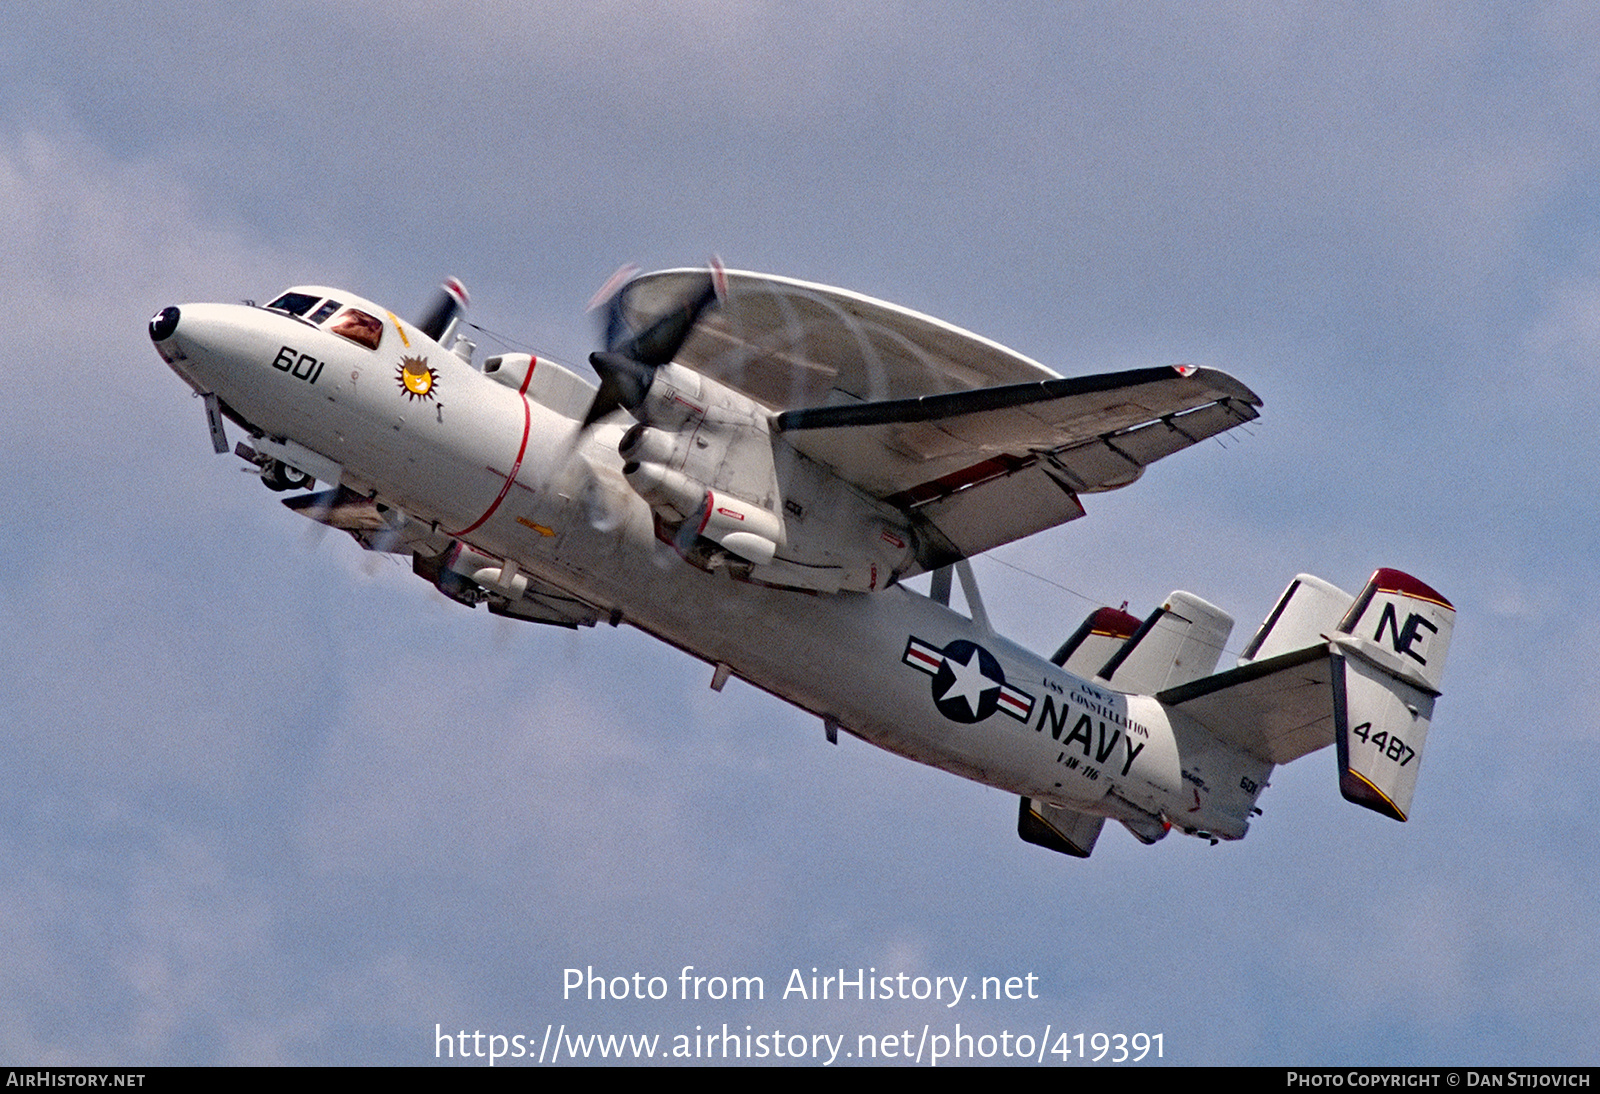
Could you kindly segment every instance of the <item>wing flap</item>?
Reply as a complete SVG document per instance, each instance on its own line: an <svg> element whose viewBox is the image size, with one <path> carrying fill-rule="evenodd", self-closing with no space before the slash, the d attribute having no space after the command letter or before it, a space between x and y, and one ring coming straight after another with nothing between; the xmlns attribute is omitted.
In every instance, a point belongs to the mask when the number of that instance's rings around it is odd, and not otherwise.
<svg viewBox="0 0 1600 1094"><path fill-rule="evenodd" d="M285 507L316 522L347 532L366 550L389 554L436 553L449 545L449 537L438 534L431 526L403 520L393 520L382 512L373 498L359 494L342 485L330 490L294 496L281 500Z"/></svg>
<svg viewBox="0 0 1600 1094"><path fill-rule="evenodd" d="M566 594L554 586L538 581L530 581L527 591L515 600L490 599L487 603L489 613L510 618L574 629L594 626L603 616L598 610L588 603Z"/></svg>
<svg viewBox="0 0 1600 1094"><path fill-rule="evenodd" d="M1098 492L1128 484L1138 478L1146 466L1209 437L1224 432L1256 416L1253 412L1246 417L1241 412L1246 409L1227 403L1216 403L1181 414L1159 419L1133 429L1096 438L1092 441L1051 453L1049 459L1065 480L1080 492Z"/></svg>
<svg viewBox="0 0 1600 1094"><path fill-rule="evenodd" d="M1086 515L1075 493L1044 472L1004 475L983 489L970 489L952 493L928 505L918 515L940 531L961 559Z"/></svg>

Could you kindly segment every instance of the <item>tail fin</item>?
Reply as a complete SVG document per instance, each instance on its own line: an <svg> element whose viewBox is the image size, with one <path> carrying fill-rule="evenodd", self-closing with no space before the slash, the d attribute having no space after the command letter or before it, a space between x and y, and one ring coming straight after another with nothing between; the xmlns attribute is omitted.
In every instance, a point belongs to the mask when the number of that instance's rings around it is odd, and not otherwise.
<svg viewBox="0 0 1600 1094"><path fill-rule="evenodd" d="M1401 821L1407 818L1456 615L1453 606L1434 589L1398 570L1378 569L1330 637L1335 724L1341 793L1349 801Z"/></svg>
<svg viewBox="0 0 1600 1094"><path fill-rule="evenodd" d="M1212 674L1233 626L1233 616L1189 592L1176 591L1144 621L1139 630L1117 649L1097 675L1119 691L1152 694Z"/></svg>
<svg viewBox="0 0 1600 1094"><path fill-rule="evenodd" d="M1020 800L1018 824L1018 835L1025 841L1072 857L1089 858L1104 823L1104 817L1084 813L1023 796Z"/></svg>
<svg viewBox="0 0 1600 1094"><path fill-rule="evenodd" d="M1078 629L1056 652L1051 659L1053 663L1085 678L1091 677L1121 646L1139 630L1140 620L1122 610L1103 606L1090 613Z"/></svg>
<svg viewBox="0 0 1600 1094"><path fill-rule="evenodd" d="M1301 573L1288 586L1239 659L1239 664L1267 660L1280 654L1322 644L1347 614L1354 600L1348 593L1313 575Z"/></svg>

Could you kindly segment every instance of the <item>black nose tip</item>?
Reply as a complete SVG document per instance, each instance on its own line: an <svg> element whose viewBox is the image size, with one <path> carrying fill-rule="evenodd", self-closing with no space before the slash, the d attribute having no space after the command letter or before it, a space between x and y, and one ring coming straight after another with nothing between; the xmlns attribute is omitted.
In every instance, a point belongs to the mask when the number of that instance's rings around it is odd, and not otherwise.
<svg viewBox="0 0 1600 1094"><path fill-rule="evenodd" d="M149 332L151 339L155 342L161 342L170 337L175 332L181 314L176 306L168 306L151 318L149 325Z"/></svg>

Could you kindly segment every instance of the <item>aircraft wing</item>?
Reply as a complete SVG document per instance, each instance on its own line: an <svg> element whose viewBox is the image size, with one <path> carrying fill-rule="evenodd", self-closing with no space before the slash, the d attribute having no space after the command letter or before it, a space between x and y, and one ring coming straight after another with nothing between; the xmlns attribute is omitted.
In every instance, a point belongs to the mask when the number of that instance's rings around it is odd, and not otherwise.
<svg viewBox="0 0 1600 1094"><path fill-rule="evenodd" d="M1261 400L1243 384L1216 370L1166 367L1066 378L1005 347L928 316L843 290L765 275L729 271L724 301L703 315L675 360L733 387L775 411L774 427L797 451L828 466L849 483L907 513L917 524L924 568L942 566L1083 515L1077 495L1127 486L1152 461L1255 418ZM683 269L645 275L623 289L622 316L635 325L674 306L705 272Z"/></svg>
<svg viewBox="0 0 1600 1094"><path fill-rule="evenodd" d="M1284 764L1335 742L1335 718L1331 663L1328 646L1319 644L1206 677L1159 693L1157 700L1195 719L1217 738L1274 764Z"/></svg>
<svg viewBox="0 0 1600 1094"><path fill-rule="evenodd" d="M1244 385L1215 370L1157 368L969 390L913 399L784 411L773 424L802 453L828 465L866 491L913 515L923 527L938 531L958 558L968 556L1084 515L1077 495L1130 485L1155 460L1257 417L1258 399Z"/></svg>

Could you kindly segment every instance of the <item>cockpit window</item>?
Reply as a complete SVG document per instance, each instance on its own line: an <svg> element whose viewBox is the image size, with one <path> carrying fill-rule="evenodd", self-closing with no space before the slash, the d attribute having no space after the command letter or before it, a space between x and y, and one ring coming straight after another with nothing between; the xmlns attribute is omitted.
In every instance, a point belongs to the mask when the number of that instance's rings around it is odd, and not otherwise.
<svg viewBox="0 0 1600 1094"><path fill-rule="evenodd" d="M308 317L308 321L314 324L320 324L341 307L340 302L328 298L314 313Z"/></svg>
<svg viewBox="0 0 1600 1094"><path fill-rule="evenodd" d="M364 312L354 308L344 310L327 329L369 349L377 350L384 330L380 320Z"/></svg>
<svg viewBox="0 0 1600 1094"><path fill-rule="evenodd" d="M271 310L276 310L303 317L318 301L320 297L303 293L287 292L266 306Z"/></svg>

